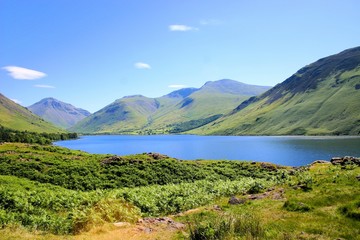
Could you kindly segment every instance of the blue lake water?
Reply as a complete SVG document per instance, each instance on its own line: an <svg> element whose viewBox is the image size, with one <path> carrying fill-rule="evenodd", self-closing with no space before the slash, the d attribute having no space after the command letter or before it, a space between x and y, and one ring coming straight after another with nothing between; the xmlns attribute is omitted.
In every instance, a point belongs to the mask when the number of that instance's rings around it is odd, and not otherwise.
<svg viewBox="0 0 360 240"><path fill-rule="evenodd" d="M140 136L114 135L97 135L95 136L83 136L77 140L73 140L56 142L55 145L66 147L71 149L82 150L91 153L101 153L108 154L125 155L149 152L155 152L167 155L176 158L186 160L204 159L225 160L242 160L268 162L289 166L302 166L310 163L316 160L329 160L335 156L360 156L360 137L324 137L266 136L207 136L185 135L162 135Z"/></svg>

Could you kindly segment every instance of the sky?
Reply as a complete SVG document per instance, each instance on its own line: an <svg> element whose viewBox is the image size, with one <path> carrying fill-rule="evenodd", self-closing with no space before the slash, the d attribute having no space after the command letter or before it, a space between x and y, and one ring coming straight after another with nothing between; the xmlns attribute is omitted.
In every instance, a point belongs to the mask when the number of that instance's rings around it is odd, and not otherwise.
<svg viewBox="0 0 360 240"><path fill-rule="evenodd" d="M205 82L223 79L232 79L248 84L274 86L289 77L302 67L319 59L360 45L360 1L356 0L179 0L0 0L0 93L26 107L46 97L51 97L94 112L124 96L140 94L149 97L159 97L182 87L201 87Z"/></svg>

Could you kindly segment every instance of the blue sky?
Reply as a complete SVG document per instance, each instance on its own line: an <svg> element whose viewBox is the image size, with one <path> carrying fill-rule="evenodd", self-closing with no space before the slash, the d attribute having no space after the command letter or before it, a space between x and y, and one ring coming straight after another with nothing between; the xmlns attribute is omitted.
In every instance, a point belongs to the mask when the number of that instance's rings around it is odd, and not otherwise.
<svg viewBox="0 0 360 240"><path fill-rule="evenodd" d="M360 45L360 1L354 0L261 0L244 1L239 0L122 0L0 0L0 92L24 106L28 106L46 97L54 97L60 100L94 112L117 99L129 95L140 94L150 97L160 97L182 86L193 87L201 87L205 82L227 78L250 84L263 85L275 85L283 81L302 67L320 58Z"/></svg>

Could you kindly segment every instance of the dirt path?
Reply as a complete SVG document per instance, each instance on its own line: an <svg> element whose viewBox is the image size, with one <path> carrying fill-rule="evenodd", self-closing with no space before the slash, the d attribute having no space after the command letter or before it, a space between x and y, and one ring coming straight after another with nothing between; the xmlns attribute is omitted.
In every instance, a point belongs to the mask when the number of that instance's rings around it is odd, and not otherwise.
<svg viewBox="0 0 360 240"><path fill-rule="evenodd" d="M90 239L103 240L122 240L151 239L166 240L171 239L180 232L186 227L183 223L175 222L171 218L167 217L163 217L161 218L146 218L139 220L139 222L135 224L131 224L122 222L120 223L116 223L112 226L107 229L103 228L99 229L94 229L91 231L74 237L74 239L79 240L86 240Z"/></svg>

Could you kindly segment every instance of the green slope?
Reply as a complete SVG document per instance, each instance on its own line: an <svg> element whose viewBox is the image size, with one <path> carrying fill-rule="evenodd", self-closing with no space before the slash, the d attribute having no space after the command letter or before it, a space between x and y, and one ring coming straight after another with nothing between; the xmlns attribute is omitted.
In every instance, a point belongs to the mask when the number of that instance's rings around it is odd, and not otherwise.
<svg viewBox="0 0 360 240"><path fill-rule="evenodd" d="M15 103L0 93L0 125L9 128L22 131L39 132L47 132L51 133L60 132L64 132L64 131L45 121L31 112L25 108Z"/></svg>
<svg viewBox="0 0 360 240"><path fill-rule="evenodd" d="M154 99L149 98L139 95L131 96L125 97L114 102L95 113L86 118L80 122L70 129L78 132L91 133L131 133L147 124L149 119L150 115L157 110L159 103Z"/></svg>
<svg viewBox="0 0 360 240"><path fill-rule="evenodd" d="M81 120L90 115L88 111L78 108L77 108L72 105L58 100L53 98L46 98L28 107L30 111L55 125L60 127L66 129L74 125Z"/></svg>
<svg viewBox="0 0 360 240"><path fill-rule="evenodd" d="M260 96L244 102L235 109L229 114L218 120L201 128L191 132L199 134L244 135L360 135L360 46L326 58L321 59L303 68L282 83L276 86Z"/></svg>
<svg viewBox="0 0 360 240"><path fill-rule="evenodd" d="M205 124L232 110L240 103L251 96L257 95L266 91L270 87L257 86L245 84L232 80L224 80L208 82L202 87L198 89L192 88L181 89L159 98L147 98L143 96L131 96L120 99L109 105L75 125L71 130L88 133L111 133L134 134L140 134L179 133Z"/></svg>

